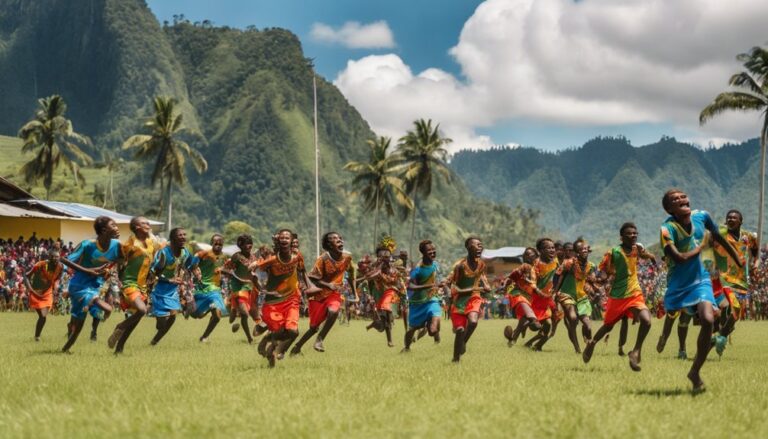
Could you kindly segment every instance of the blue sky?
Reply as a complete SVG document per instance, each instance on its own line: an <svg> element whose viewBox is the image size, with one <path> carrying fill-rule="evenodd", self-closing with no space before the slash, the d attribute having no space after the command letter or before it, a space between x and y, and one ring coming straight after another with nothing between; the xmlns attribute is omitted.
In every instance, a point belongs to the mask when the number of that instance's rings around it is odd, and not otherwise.
<svg viewBox="0 0 768 439"><path fill-rule="evenodd" d="M755 117L728 115L700 128L697 113L724 88L731 73L739 68L734 55L756 45L766 43L761 17L768 16L768 3L761 0L733 0L727 4L714 2L646 0L616 2L612 0L393 0L381 2L354 0L281 1L243 0L148 0L148 4L161 22L181 13L190 21L212 20L216 25L288 28L300 37L307 57L314 57L318 73L335 84L378 133L399 138L415 118L431 118L439 122L446 135L454 139L454 149L483 148L498 144L519 144L551 150L578 146L598 135L625 135L636 145L652 143L665 134L705 146L754 138L760 128ZM727 37L713 39L712 28Z"/></svg>

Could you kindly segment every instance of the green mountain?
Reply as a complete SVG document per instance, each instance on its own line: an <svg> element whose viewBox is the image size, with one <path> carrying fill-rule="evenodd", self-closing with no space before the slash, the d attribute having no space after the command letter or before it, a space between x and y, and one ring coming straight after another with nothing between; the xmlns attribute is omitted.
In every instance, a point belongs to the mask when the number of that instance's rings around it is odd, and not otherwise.
<svg viewBox="0 0 768 439"><path fill-rule="evenodd" d="M512 206L520 206L541 211L540 222L553 235L568 240L583 235L602 247L618 240L618 229L624 221L633 221L639 226L642 241L651 244L658 240L658 228L667 216L661 206L661 197L668 188L678 187L688 192L694 208L709 210L717 221L723 221L728 209L737 208L744 214L746 227L755 230L757 219L759 156L759 143L756 139L737 145L727 145L717 149L703 150L668 137L649 145L634 148L625 138L595 138L579 148L553 153L544 152L533 148L498 148L486 151L463 151L453 156L452 167L465 181L472 192L483 198Z"/></svg>
<svg viewBox="0 0 768 439"><path fill-rule="evenodd" d="M304 56L299 38L284 29L241 30L180 21L171 25L159 23L143 0L0 0L0 117L0 134L11 136L33 115L37 98L55 93L64 96L76 131L93 137L96 151L117 150L124 139L140 130L155 95L171 95L179 101L186 125L200 131L205 139L196 145L209 161L209 171L200 177L191 173L191 187L176 191L174 224L186 225L200 238L234 220L245 221L256 229L256 239L264 243L277 227L292 227L302 236L306 251L314 234L314 173L312 63ZM372 215L363 214L343 165L350 160L366 160L368 149L365 141L375 136L366 122L330 82L317 77L320 146L321 230L341 230L353 251L371 251ZM418 213L419 237L430 237L451 255L458 255L467 233L485 233L488 247L528 242L538 231L535 213L477 200L459 181L454 187L440 188ZM161 215L158 210L159 190L147 187L148 169L123 156L128 161L115 176L117 209L128 213ZM85 201L99 191L90 180L86 189L54 188L57 198ZM392 219L384 224L402 244L409 237L410 226Z"/></svg>

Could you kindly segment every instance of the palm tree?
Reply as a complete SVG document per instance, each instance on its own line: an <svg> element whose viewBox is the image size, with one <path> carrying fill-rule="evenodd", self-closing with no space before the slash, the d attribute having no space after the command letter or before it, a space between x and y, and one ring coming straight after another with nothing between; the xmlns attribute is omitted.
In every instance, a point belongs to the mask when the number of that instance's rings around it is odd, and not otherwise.
<svg viewBox="0 0 768 439"><path fill-rule="evenodd" d="M175 112L175 105L176 101L172 98L160 96L154 99L153 103L155 115L146 121L143 128L150 133L131 136L123 143L122 149L136 149L135 158L143 160L154 160L155 163L151 177L151 184L155 185L159 179L162 192L164 182L168 206L166 226L168 232L172 227L172 192L174 183L180 186L187 184L186 167L186 159L190 158L195 169L199 174L207 170L207 162L201 153L179 138L182 134L187 134L202 138L202 134L182 126L184 116Z"/></svg>
<svg viewBox="0 0 768 439"><path fill-rule="evenodd" d="M346 164L344 169L354 173L353 185L359 187L359 192L363 200L365 212L374 211L374 248L376 245L378 236L379 210L383 207L388 216L392 216L398 211L407 211L413 208L413 202L403 189L404 185L402 180L397 176L396 161L397 157L388 152L391 145L391 138L381 136L377 139L367 141L371 151L368 162L360 162L352 161Z"/></svg>
<svg viewBox="0 0 768 439"><path fill-rule="evenodd" d="M768 50L760 47L754 47L747 53L738 54L737 60L743 63L745 70L732 75L729 81L732 90L720 93L714 100L700 112L700 124L704 124L715 116L726 111L761 111L763 120L762 127L760 134L761 156L760 163L760 180L757 240L759 245L762 237L763 227L765 191L765 177L766 143L768 135Z"/></svg>
<svg viewBox="0 0 768 439"><path fill-rule="evenodd" d="M409 248L412 258L415 232L416 213L418 209L419 196L426 199L430 196L434 185L434 181L441 180L451 185L454 177L447 164L447 157L448 153L444 146L452 142L452 139L441 136L438 123L433 129L431 120L420 119L414 122L414 130L409 131L401 138L398 153L403 164L403 176L406 186L406 192L412 197L415 207L412 212L412 224Z"/></svg>
<svg viewBox="0 0 768 439"><path fill-rule="evenodd" d="M63 162L72 173L76 184L85 185L85 179L80 171L80 166L86 166L92 163L92 158L77 145L92 145L89 138L74 131L72 122L64 117L68 106L59 94L37 100L41 106L35 113L34 119L23 125L19 131L18 136L23 140L22 153L35 152L35 156L20 169L27 184L35 184L41 177L46 191L46 200L49 200L53 178L53 174L57 167Z"/></svg>

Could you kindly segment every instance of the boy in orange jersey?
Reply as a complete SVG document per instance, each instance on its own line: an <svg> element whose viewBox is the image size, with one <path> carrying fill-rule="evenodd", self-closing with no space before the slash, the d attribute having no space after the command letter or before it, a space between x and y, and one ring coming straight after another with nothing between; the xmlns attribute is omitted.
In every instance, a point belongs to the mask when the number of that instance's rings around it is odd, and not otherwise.
<svg viewBox="0 0 768 439"><path fill-rule="evenodd" d="M491 288L486 277L486 264L480 257L483 250L482 241L477 237L472 236L465 240L466 257L461 259L455 263L448 284L452 286L452 295L451 318L455 335L453 357L452 361L458 363L466 351L466 344L471 337L477 326L480 308L483 300L481 294L490 292Z"/></svg>
<svg viewBox="0 0 768 439"><path fill-rule="evenodd" d="M38 316L35 332L35 341L39 341L42 331L47 319L47 315L53 306L53 291L57 285L62 273L62 266L60 262L60 253L56 250L51 250L48 254L47 260L42 260L38 262L26 273L25 282L29 291L29 306L37 312Z"/></svg>
<svg viewBox="0 0 768 439"><path fill-rule="evenodd" d="M552 326L549 322L553 315L554 301L552 294L554 278L559 264L556 254L555 243L549 238L540 238L536 243L536 248L539 254L539 258L534 265L536 271L537 287L536 294L533 293L531 303L533 312L541 325L541 330L524 345L536 351L541 351L543 346L551 337L550 330Z"/></svg>
<svg viewBox="0 0 768 439"><path fill-rule="evenodd" d="M513 330L512 326L506 326L504 330L504 335L508 342L508 346L513 346L522 332L529 327L535 331L539 331L541 326L531 306L531 299L534 294L538 294L536 272L534 267L538 259L538 252L533 247L527 247L523 254L523 264L519 267L510 273L507 282L509 292L510 310L514 312L518 320L518 326Z"/></svg>
<svg viewBox="0 0 768 439"><path fill-rule="evenodd" d="M262 317L270 332L264 339L268 345L264 351L270 368L274 367L277 359L281 359L284 353L298 336L298 327L300 300L299 281L300 273L304 272L304 262L301 253L291 249L292 233L289 229L282 229L275 235L276 253L265 259L256 261L250 265L249 270L257 269L266 272L267 280L264 286L265 294L265 300L262 310ZM308 294L313 294L319 291L309 279L305 279Z"/></svg>
<svg viewBox="0 0 768 439"><path fill-rule="evenodd" d="M317 352L325 352L323 343L334 324L338 316L341 305L341 291L344 285L344 275L349 274L350 286L355 294L354 268L351 254L344 251L344 242L342 236L335 232L328 232L322 236L322 248L326 251L318 257L312 270L308 275L320 289L316 294L309 296L309 319L310 328L301 338L290 352L291 356L300 354L302 346L315 334L319 332L313 347Z"/></svg>

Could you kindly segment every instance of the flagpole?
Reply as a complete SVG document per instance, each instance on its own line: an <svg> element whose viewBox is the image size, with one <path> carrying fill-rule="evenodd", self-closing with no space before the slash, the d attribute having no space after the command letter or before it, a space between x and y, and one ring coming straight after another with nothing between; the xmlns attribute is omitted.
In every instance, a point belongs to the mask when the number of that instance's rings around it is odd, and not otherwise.
<svg viewBox="0 0 768 439"><path fill-rule="evenodd" d="M318 257L320 254L320 206L319 183L319 155L318 132L317 100L316 76L313 71L313 86L314 108L314 135L315 157L315 196L316 218L316 253Z"/></svg>

